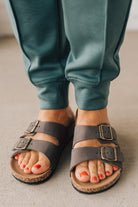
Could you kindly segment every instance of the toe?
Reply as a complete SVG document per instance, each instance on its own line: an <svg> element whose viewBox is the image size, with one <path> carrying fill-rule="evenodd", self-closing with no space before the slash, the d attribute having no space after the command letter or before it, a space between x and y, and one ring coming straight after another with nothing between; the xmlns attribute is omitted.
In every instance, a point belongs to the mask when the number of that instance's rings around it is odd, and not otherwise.
<svg viewBox="0 0 138 207"><path fill-rule="evenodd" d="M38 161L32 168L32 172L35 174L40 174L48 170L49 166L48 167L44 161Z"/></svg>
<svg viewBox="0 0 138 207"><path fill-rule="evenodd" d="M27 174L31 174L32 173L31 169L27 166L24 168L24 172Z"/></svg>
<svg viewBox="0 0 138 207"><path fill-rule="evenodd" d="M83 162L79 164L76 166L75 173L75 175L78 180L82 182L88 182L90 179L88 166L88 162Z"/></svg>
<svg viewBox="0 0 138 207"><path fill-rule="evenodd" d="M88 164L89 168L90 176L90 182L93 183L98 183L99 182L98 171L97 166L98 168L97 164L98 166L97 162L98 164L97 160L90 160Z"/></svg>
<svg viewBox="0 0 138 207"><path fill-rule="evenodd" d="M105 170L106 176L108 176L112 175L113 171L113 168L111 164L105 163Z"/></svg>
<svg viewBox="0 0 138 207"><path fill-rule="evenodd" d="M28 150L28 153L27 151L22 161L22 164L20 165L22 169L24 169L28 163L31 156L31 154Z"/></svg>
<svg viewBox="0 0 138 207"><path fill-rule="evenodd" d="M118 170L118 167L114 165L113 166L113 170L116 171Z"/></svg>
<svg viewBox="0 0 138 207"><path fill-rule="evenodd" d="M15 155L14 157L17 161L19 159L19 153Z"/></svg>
<svg viewBox="0 0 138 207"><path fill-rule="evenodd" d="M34 166L33 164L32 171L35 175L36 174L40 174L48 170L50 166L50 163L48 159L44 154L39 152L39 159L37 163L36 162Z"/></svg>
<svg viewBox="0 0 138 207"><path fill-rule="evenodd" d="M106 175L105 174L104 163L100 160L99 159L97 164L98 166L98 175L100 180L101 180L105 179Z"/></svg>
<svg viewBox="0 0 138 207"><path fill-rule="evenodd" d="M39 158L38 153L39 152L34 151L30 151L30 157L29 161L24 170L25 173L30 173L33 166L33 165L37 163Z"/></svg>
<svg viewBox="0 0 138 207"><path fill-rule="evenodd" d="M26 152L23 152L19 154L18 163L19 166L21 167L22 162L25 156Z"/></svg>

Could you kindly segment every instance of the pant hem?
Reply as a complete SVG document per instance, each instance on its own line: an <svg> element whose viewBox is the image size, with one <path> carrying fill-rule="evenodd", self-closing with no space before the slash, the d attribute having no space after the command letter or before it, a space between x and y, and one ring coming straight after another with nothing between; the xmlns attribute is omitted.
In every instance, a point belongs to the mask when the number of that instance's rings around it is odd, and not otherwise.
<svg viewBox="0 0 138 207"><path fill-rule="evenodd" d="M69 81L60 81L58 82L54 82L46 83L42 85L36 87L37 91L37 94L40 101L40 109L57 109L66 108L69 104L68 96L69 86Z"/></svg>
<svg viewBox="0 0 138 207"><path fill-rule="evenodd" d="M75 95L76 103L79 108L79 109L86 110L97 110L106 108L106 107L108 104L109 89L110 85L110 81L106 81L102 82L97 86L95 86L91 85L91 86L86 83L85 85L84 82L76 81L72 80L73 86L74 84L75 91Z"/></svg>

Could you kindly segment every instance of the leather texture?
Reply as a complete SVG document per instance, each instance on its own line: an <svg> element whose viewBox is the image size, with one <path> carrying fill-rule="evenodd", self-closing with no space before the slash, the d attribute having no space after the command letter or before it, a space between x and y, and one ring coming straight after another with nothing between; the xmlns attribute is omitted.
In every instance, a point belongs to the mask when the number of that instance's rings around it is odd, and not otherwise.
<svg viewBox="0 0 138 207"><path fill-rule="evenodd" d="M59 123L54 122L42 121L37 120L35 121L30 123L30 124L28 128L25 132L23 136L20 137L25 137L27 135L34 135L36 133L44 133L50 135L56 139L59 143L59 144L63 142L64 139L68 129L68 127L66 127L63 125Z"/></svg>
<svg viewBox="0 0 138 207"><path fill-rule="evenodd" d="M15 154L23 152L30 150L33 150L41 152L48 157L49 161L50 161L51 169L54 170L60 157L60 155L63 149L69 141L71 141L73 136L74 126L75 122L73 122L67 127L61 124L53 122L42 122L37 120L33 122L32 121L25 133L20 138L15 145L12 150L12 154L11 157L14 157ZM38 132L43 133L44 133L52 136L57 139L58 143L58 145L56 145L50 142L43 140L35 140L31 138L28 137L31 135L33 135ZM33 128L33 133L30 133L30 132ZM24 136L29 135L26 137Z"/></svg>
<svg viewBox="0 0 138 207"><path fill-rule="evenodd" d="M48 0L5 0L13 29L21 47L24 61L25 70L31 82L36 86L38 96L40 100L40 109L51 109L64 107L68 105L68 85L71 80L75 88L75 95L77 104L80 109L87 110L95 110L107 107L110 83L110 82L118 76L120 72L119 54L119 50L123 41L131 4L132 0Z"/></svg>
<svg viewBox="0 0 138 207"><path fill-rule="evenodd" d="M97 126L82 126L84 125L75 126L74 133L72 154L71 155L71 159L70 170L73 170L76 165L84 161L95 159L99 159L103 161L104 162L115 165L121 168L122 168L122 163L124 160L123 154L120 149L119 145L117 141L117 135L115 129L110 125L106 123L102 123ZM97 147L80 147L74 148L74 145L78 142L85 140L89 140L90 139L97 139L102 143L104 144L109 143L114 143L118 146L114 147L107 146ZM102 128L102 135L101 132L101 126ZM102 136L102 140L101 138Z"/></svg>
<svg viewBox="0 0 138 207"><path fill-rule="evenodd" d="M112 143L110 142L117 144L117 135L115 129L108 124L106 123L102 123L104 124L100 124L97 126L83 126L79 125L75 127L74 133L73 146L77 143L84 140L93 139L98 139L98 141L99 141L103 144L108 143Z"/></svg>
<svg viewBox="0 0 138 207"><path fill-rule="evenodd" d="M120 150L120 148L117 148L117 161L113 161L115 158L114 148L112 147L106 147L102 150L104 150L104 158L102 158L101 148L91 147L80 147L72 150L72 154L71 165L70 170L74 170L72 169L78 164L84 161L91 160L99 159L104 162L115 165L121 168L122 168L122 164L121 164L123 160L123 156Z"/></svg>

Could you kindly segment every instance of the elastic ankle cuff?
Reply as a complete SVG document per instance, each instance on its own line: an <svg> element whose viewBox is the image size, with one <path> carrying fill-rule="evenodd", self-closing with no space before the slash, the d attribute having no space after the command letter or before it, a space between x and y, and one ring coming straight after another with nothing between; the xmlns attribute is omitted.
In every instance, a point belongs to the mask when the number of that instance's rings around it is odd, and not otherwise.
<svg viewBox="0 0 138 207"><path fill-rule="evenodd" d="M110 81L103 82L101 83L97 86L90 85L82 83L79 81L75 81L73 80L72 82L75 88L75 94L76 102L79 108L83 110L97 110L101 109L106 108L106 107L108 103L109 89L110 85Z"/></svg>
<svg viewBox="0 0 138 207"><path fill-rule="evenodd" d="M40 109L58 109L67 107L69 103L68 98L68 94L69 82L65 80L66 81L54 82L46 83L36 87L37 89L37 94L40 101Z"/></svg>

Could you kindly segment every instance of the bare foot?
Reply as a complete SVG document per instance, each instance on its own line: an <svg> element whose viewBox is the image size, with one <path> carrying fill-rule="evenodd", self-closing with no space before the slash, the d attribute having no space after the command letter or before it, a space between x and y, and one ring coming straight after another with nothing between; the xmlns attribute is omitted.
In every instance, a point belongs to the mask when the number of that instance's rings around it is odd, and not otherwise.
<svg viewBox="0 0 138 207"><path fill-rule="evenodd" d="M18 164L22 170L24 170L25 173L29 173L40 174L46 171L47 171L50 166L50 163L48 159L43 153L31 150L31 151L24 152L15 155L15 159L18 160ZM74 115L70 107L68 106L67 108L50 110L40 110L39 114L38 115L38 120L43 121L50 121L59 123L65 125L63 126L68 126L74 119ZM45 140L51 142L56 145L58 145L58 141L54 138L49 135L41 133L36 133L34 136L28 136L34 138L32 139L41 140Z"/></svg>
<svg viewBox="0 0 138 207"><path fill-rule="evenodd" d="M107 175L108 176L110 176L114 173L112 172L115 171L119 168L116 166L112 166L111 164L105 163L104 163L100 160L90 160L81 163L77 165L75 171L75 175L78 180L82 182L86 182L97 183L101 180L105 179ZM82 110L78 109L78 115L76 121L76 125L87 125L96 126L102 123L109 123L109 121L107 113L107 109L105 107L105 109L90 111ZM88 140L82 141L76 144L75 147L75 148L80 147L96 147L107 146L116 147L116 145L114 143L102 144L96 139L91 139L93 140Z"/></svg>

